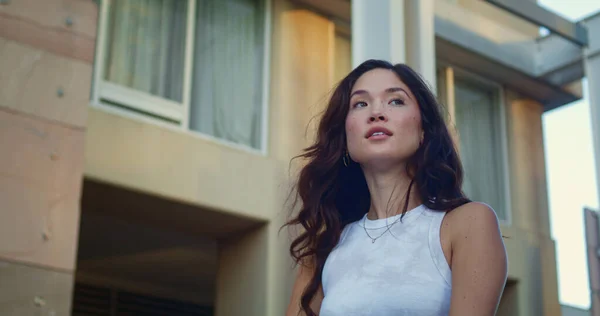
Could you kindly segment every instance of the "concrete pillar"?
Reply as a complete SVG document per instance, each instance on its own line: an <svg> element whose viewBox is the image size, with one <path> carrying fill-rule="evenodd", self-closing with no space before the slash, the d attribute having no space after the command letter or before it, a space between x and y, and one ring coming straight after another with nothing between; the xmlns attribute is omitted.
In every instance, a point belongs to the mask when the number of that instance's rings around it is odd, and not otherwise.
<svg viewBox="0 0 600 316"><path fill-rule="evenodd" d="M0 157L0 281L0 315L70 315L77 247L86 119L90 92L96 30L97 7L93 1L55 0L40 3L35 0L19 0L0 5L0 146L2 153Z"/></svg>
<svg viewBox="0 0 600 316"><path fill-rule="evenodd" d="M313 143L318 116L326 106L335 79L335 26L332 21L314 12L292 5L288 0L274 0L273 38L272 85L270 120L270 129L278 132L271 134L271 154L280 164L282 178L279 182L279 198L273 202L274 216L266 227L268 238L267 264L269 269L267 276L267 302L268 310L259 316L273 316L284 315L288 304L295 275L288 248L291 237L288 229L280 230L281 226L289 219L286 199L297 171L297 162L290 165L290 159L301 153L302 149Z"/></svg>
<svg viewBox="0 0 600 316"><path fill-rule="evenodd" d="M511 199L510 212L511 226L522 230L549 238L550 234L550 225L547 199L545 166L542 123L543 105L508 91L506 95L507 105L507 131L510 173L510 193Z"/></svg>
<svg viewBox="0 0 600 316"><path fill-rule="evenodd" d="M434 91L436 91L435 33L434 26L434 0L405 1L401 0L352 0L352 62L353 68L368 59L381 59L396 63L406 63L422 75Z"/></svg>
<svg viewBox="0 0 600 316"><path fill-rule="evenodd" d="M326 104L329 90L333 87L334 79L334 72L335 26L332 21L314 12L295 6L287 0L274 0L273 8L272 65L272 83L270 101L269 126L271 130L278 131L270 137L270 155L288 164L290 158L296 155L313 141L314 124L307 130L307 124L318 122L311 119L320 113Z"/></svg>
<svg viewBox="0 0 600 316"><path fill-rule="evenodd" d="M593 144L595 160L595 167L597 188L598 204L600 206L600 15L597 15L583 22L588 29L589 46L584 51L584 68L588 83L589 102ZM588 256L593 255L593 257L588 258L590 271L589 272L591 296L591 307L592 315L596 316L600 315L600 293L598 293L600 271L592 271L600 268L597 256L594 255L594 251L588 252ZM588 225L595 219L590 216L591 212L586 210L586 221ZM599 241L591 241L588 235L588 247L597 245ZM597 238L597 228L595 234L590 234Z"/></svg>
<svg viewBox="0 0 600 316"><path fill-rule="evenodd" d="M550 226L547 199L542 120L543 108L541 104L509 91L505 96L507 104L507 133L509 152L511 212L510 221L502 232L509 237L505 241L509 255L509 275L518 280L513 294L518 298L518 315L560 315L554 241L550 238Z"/></svg>
<svg viewBox="0 0 600 316"><path fill-rule="evenodd" d="M584 22L588 29L589 45L584 51L584 68L588 83L589 99L590 112L596 170L596 180L598 192L598 198L600 199L600 14ZM600 205L599 199L598 205Z"/></svg>
<svg viewBox="0 0 600 316"><path fill-rule="evenodd" d="M353 68L357 66L366 60L371 59L381 59L389 61L393 63L406 63L405 42L405 21L404 17L405 5L405 0L352 0L352 62Z"/></svg>
<svg viewBox="0 0 600 316"><path fill-rule="evenodd" d="M245 234L220 243L219 268L217 277L216 316L242 315L255 316L278 316L284 314L288 305L295 274L288 250L290 238L288 230L279 230L289 217L285 202L290 186L290 181L295 179L287 176L296 174L295 170L289 170L290 160L313 141L314 125L318 120L312 120L326 105L329 92L334 82L335 25L332 21L316 13L294 4L287 0L274 0L272 12L273 22L271 76L269 127L275 132L269 138L269 155L276 161L281 177L278 181L278 195L268 207L268 212L274 215L267 223Z"/></svg>
<svg viewBox="0 0 600 316"><path fill-rule="evenodd" d="M426 82L430 84L432 91L436 92L436 77L435 36L435 28L434 21L435 17L434 6L434 0L426 0L412 1L405 1L406 6L405 11L406 21L405 26L406 46L406 63L422 75Z"/></svg>
<svg viewBox="0 0 600 316"><path fill-rule="evenodd" d="M598 251L600 244L599 220L597 211L585 208L584 211L584 224L586 240L586 246L588 269L590 283L591 301L590 316L600 316L600 261L598 255Z"/></svg>
<svg viewBox="0 0 600 316"><path fill-rule="evenodd" d="M268 265L266 264L268 235L266 226L262 226L241 236L237 236L228 240L224 240L219 243L219 256L217 276L215 311L215 316L229 316L244 315L255 316L266 315L267 303L267 281Z"/></svg>

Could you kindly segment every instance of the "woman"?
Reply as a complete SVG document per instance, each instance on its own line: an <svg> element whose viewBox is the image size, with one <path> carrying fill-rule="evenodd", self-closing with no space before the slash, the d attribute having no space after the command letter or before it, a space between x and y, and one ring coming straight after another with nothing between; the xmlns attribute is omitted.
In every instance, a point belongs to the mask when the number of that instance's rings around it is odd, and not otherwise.
<svg viewBox="0 0 600 316"><path fill-rule="evenodd" d="M495 314L507 278L507 258L497 219L493 210L487 205L470 201L462 191L462 167L435 97L418 74L405 65L393 65L383 61L369 60L354 69L335 89L319 125L316 143L308 148L301 157L308 161L301 171L297 185L297 196L301 204L299 214L286 225L300 225L303 231L290 245L291 254L300 266L287 315L349 316L354 315L459 315L482 316Z"/></svg>

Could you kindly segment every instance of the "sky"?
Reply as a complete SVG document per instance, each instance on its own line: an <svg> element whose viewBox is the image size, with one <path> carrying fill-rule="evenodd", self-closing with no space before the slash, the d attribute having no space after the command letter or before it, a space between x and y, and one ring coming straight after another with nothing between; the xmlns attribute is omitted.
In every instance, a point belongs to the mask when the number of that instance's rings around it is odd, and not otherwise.
<svg viewBox="0 0 600 316"><path fill-rule="evenodd" d="M556 243L559 292L560 303L586 309L590 307L590 298L583 218L583 207L599 209L592 140L587 81L584 79L584 99L544 114L543 119L549 203L551 220L551 233ZM600 0L538 0L538 4L572 21L578 20L600 10Z"/></svg>

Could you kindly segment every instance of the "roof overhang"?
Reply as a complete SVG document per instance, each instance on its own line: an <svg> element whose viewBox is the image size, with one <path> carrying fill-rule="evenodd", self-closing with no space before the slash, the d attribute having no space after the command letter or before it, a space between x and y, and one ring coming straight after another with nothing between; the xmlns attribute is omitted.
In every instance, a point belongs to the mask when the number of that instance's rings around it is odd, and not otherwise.
<svg viewBox="0 0 600 316"><path fill-rule="evenodd" d="M574 23L567 20L562 17L539 6L535 2L519 0L484 0L530 22L536 25L545 27L553 33L566 39L579 46L588 46L588 32L584 25L580 23Z"/></svg>
<svg viewBox="0 0 600 316"><path fill-rule="evenodd" d="M537 75L545 80L554 84L559 85L581 79L585 76L584 57L590 58L594 56L600 55L600 37L589 36L588 46L582 49L575 44L565 43L558 35L551 35L540 39L540 50L538 59L545 62L538 64ZM600 11L577 22L589 30L590 34L600 34Z"/></svg>
<svg viewBox="0 0 600 316"><path fill-rule="evenodd" d="M583 98L580 82L584 75L582 58L584 50L583 44L588 45L586 23L571 23L536 5L527 1L485 0L539 26L543 26L556 33L543 37L527 35L508 25L497 22L483 15L474 14L465 8L440 1L436 2L435 28L436 32L436 52L439 59L476 73L498 82L521 94L536 100L543 104L547 111Z"/></svg>
<svg viewBox="0 0 600 316"><path fill-rule="evenodd" d="M582 88L580 82L584 75L583 66L584 48L588 51L597 50L587 36L589 24L597 20L592 17L577 23L570 22L532 2L519 0L487 0L482 4L498 7L535 25L545 27L553 33L544 37L527 35L510 25L500 23L483 15L474 13L463 7L443 1L435 1L435 18L436 56L440 60L493 80L523 95L534 99L543 104L547 111L582 98ZM297 4L310 8L341 23L350 25L351 3L346 0L292 0Z"/></svg>

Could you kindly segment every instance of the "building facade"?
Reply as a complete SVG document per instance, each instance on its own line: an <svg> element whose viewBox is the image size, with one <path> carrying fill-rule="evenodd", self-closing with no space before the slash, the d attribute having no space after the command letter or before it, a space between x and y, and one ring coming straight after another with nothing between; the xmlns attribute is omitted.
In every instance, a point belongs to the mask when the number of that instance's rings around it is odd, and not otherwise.
<svg viewBox="0 0 600 316"><path fill-rule="evenodd" d="M418 70L436 91L445 108L466 172L465 190L473 199L487 202L497 211L509 256L509 277L498 315L560 315L554 242L550 236L541 115L548 110L581 98L580 80L584 72L573 72L573 59L581 61L581 47L553 34L540 39L537 26L491 3L477 0L151 0L49 0L41 4L33 0L0 0L0 137L4 155L0 155L0 315L119 315L119 311L161 310L174 315L283 315L288 302L295 273L288 253L289 233L279 229L289 217L287 198L300 162L289 161L313 140L315 121L335 83L367 57L406 63Z"/></svg>

